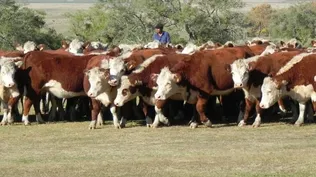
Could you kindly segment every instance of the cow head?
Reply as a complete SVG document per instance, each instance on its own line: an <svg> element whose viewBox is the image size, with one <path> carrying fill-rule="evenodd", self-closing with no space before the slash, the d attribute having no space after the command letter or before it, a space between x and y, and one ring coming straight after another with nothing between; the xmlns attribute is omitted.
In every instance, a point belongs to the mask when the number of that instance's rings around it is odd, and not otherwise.
<svg viewBox="0 0 316 177"><path fill-rule="evenodd" d="M132 53L133 52L128 52L120 56L113 58L109 60L110 76L109 84L112 86L117 86L120 81L120 79L126 71L126 65L124 59L128 58Z"/></svg>
<svg viewBox="0 0 316 177"><path fill-rule="evenodd" d="M1 58L0 61L0 72L1 84L6 87L8 88L12 88L16 86L15 80L14 79L17 68L21 67L23 63L23 61L19 57L17 58Z"/></svg>
<svg viewBox="0 0 316 177"><path fill-rule="evenodd" d="M128 77L129 76L122 76L120 80L120 83L117 89L117 93L116 97L114 101L114 104L117 106L122 106L127 102L137 97L137 90L136 86L142 83L138 81L130 81Z"/></svg>
<svg viewBox="0 0 316 177"><path fill-rule="evenodd" d="M312 47L316 48L316 40L312 40L311 43Z"/></svg>
<svg viewBox="0 0 316 177"><path fill-rule="evenodd" d="M248 64L250 64L245 61L245 59L241 59L234 61L230 66L230 70L232 74L232 78L234 82L234 87L237 88L245 87L247 84L249 77L249 72L251 69Z"/></svg>
<svg viewBox="0 0 316 177"><path fill-rule="evenodd" d="M106 91L106 88L110 88L110 86L108 86L109 70L97 67L95 67L93 68L85 71L85 75L87 76L90 86L89 91L88 89L87 95L92 98L94 98Z"/></svg>
<svg viewBox="0 0 316 177"><path fill-rule="evenodd" d="M82 54L84 49L84 43L81 41L77 39L74 39L69 45L68 52L72 53L73 54Z"/></svg>
<svg viewBox="0 0 316 177"><path fill-rule="evenodd" d="M166 68L163 68L157 78L157 83L158 87L157 91L155 95L155 99L162 100L168 99L171 96L177 93L180 88L181 87L177 84L181 81L182 78L181 75L177 73L175 74L170 71L168 67L164 67Z"/></svg>
<svg viewBox="0 0 316 177"><path fill-rule="evenodd" d="M24 43L23 49L24 53L26 53L37 50L37 44L36 46L35 42L31 41L26 41L28 42Z"/></svg>
<svg viewBox="0 0 316 177"><path fill-rule="evenodd" d="M265 56L271 54L272 54L278 51L278 49L276 45L275 44L272 44L268 45L264 51L259 55L261 56Z"/></svg>
<svg viewBox="0 0 316 177"><path fill-rule="evenodd" d="M286 87L287 83L286 81L278 82L274 80L270 77L266 77L263 82L263 84L261 88L262 96L260 103L260 107L263 109L266 109L270 107L276 103L286 92Z"/></svg>

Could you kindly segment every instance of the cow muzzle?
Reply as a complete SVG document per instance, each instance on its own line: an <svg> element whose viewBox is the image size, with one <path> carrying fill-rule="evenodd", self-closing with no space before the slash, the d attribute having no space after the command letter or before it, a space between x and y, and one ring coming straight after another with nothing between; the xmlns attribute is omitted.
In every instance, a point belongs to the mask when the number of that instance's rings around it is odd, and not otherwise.
<svg viewBox="0 0 316 177"><path fill-rule="evenodd" d="M234 83L234 88L242 88L244 86L243 83L236 83L235 85Z"/></svg>
<svg viewBox="0 0 316 177"><path fill-rule="evenodd" d="M119 85L118 84L118 83L117 79L112 79L108 81L109 85L114 87L115 86Z"/></svg>
<svg viewBox="0 0 316 177"><path fill-rule="evenodd" d="M97 95L89 91L88 94L87 92L88 97L93 98L97 97L95 96Z"/></svg>
<svg viewBox="0 0 316 177"><path fill-rule="evenodd" d="M11 88L16 85L15 84L14 82L10 82L12 83L8 83L4 85L4 86L8 88Z"/></svg>

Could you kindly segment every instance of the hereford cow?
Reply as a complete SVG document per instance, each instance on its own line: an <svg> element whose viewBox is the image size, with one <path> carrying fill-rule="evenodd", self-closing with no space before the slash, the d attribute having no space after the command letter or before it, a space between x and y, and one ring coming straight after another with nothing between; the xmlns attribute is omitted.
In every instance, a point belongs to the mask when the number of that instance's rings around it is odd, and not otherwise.
<svg viewBox="0 0 316 177"><path fill-rule="evenodd" d="M179 90L181 85L186 85L195 89L199 92L196 108L200 116L201 122L208 126L212 126L210 120L206 117L204 108L209 97L209 95L223 95L231 93L234 89L233 85L234 86L231 75L225 68L225 64L230 64L234 61L240 58L247 58L253 56L253 54L249 48L241 47L235 47L231 48L227 48L215 50L206 50L199 52L193 54L185 60L180 61L173 67L169 70L168 68L164 70L159 75L157 79L158 89L154 97L159 100L163 100L168 98L173 95Z"/></svg>
<svg viewBox="0 0 316 177"><path fill-rule="evenodd" d="M47 91L59 98L70 98L80 96L85 96L83 88L83 80L84 74L83 72L88 62L94 55L82 56L71 56L50 54L43 52L33 51L35 52L29 52L23 59L24 64L16 73L16 79L19 84L19 89L22 91L25 87L25 98L23 108L23 115L22 119L27 126L29 123L28 116L30 108L33 104L35 110L37 121L41 123L43 122L40 112L39 107L39 101L41 92Z"/></svg>
<svg viewBox="0 0 316 177"><path fill-rule="evenodd" d="M128 52L118 57L109 60L110 76L109 84L113 86L117 86L122 75L127 74L131 72L147 59L156 54L164 54L175 53L176 49L164 48L159 48L155 49L147 49L137 50L132 52Z"/></svg>
<svg viewBox="0 0 316 177"><path fill-rule="evenodd" d="M189 55L179 54L170 54L166 55L158 54L149 58L130 74L122 77L119 85L117 90L118 92L114 102L118 106L123 106L127 102L134 99L138 96L142 97L145 103L152 106L155 106L156 114L153 124L151 120L147 115L146 120L148 128L150 126L154 128L158 127L159 121L168 124L168 119L163 115L162 111L165 101L158 101L157 103L154 97L156 84L154 80L155 78L160 72L164 67L171 67L179 61L187 57L191 57ZM176 100L186 100L190 104L196 104L196 96L195 92L191 90L187 90L187 88L183 87L180 92L177 93L170 97L171 99Z"/></svg>
<svg viewBox="0 0 316 177"><path fill-rule="evenodd" d="M312 68L316 65L316 54L310 53L301 53L293 58L288 62L277 72L275 76L271 77L267 77L264 79L262 87L261 86L262 98L260 104L261 109L266 109L273 105L276 101L286 95L290 96L290 97L299 102L299 111L300 111L298 119L295 123L298 127L304 123L304 117L305 105L311 98L314 103L316 100L316 94L315 92L316 84L314 81L314 76L316 75L316 71Z"/></svg>
<svg viewBox="0 0 316 177"><path fill-rule="evenodd" d="M259 105L259 102L261 95L260 89L264 78L269 75L275 73L292 58L301 52L297 51L295 52L283 52L275 53L271 55L263 56L255 56L251 58L247 59L242 59L234 61L231 65L231 69L232 77L234 82L235 88L242 88L245 94L245 98L246 104L244 118L240 121L239 126L244 126L249 118L249 114L254 104L256 109L257 115L255 120L253 124L254 127L259 127L261 123L261 109ZM279 104L281 111L285 111L283 104Z"/></svg>
<svg viewBox="0 0 316 177"><path fill-rule="evenodd" d="M8 123L13 123L13 119L11 116L11 110L12 106L16 103L17 99L20 94L17 88L17 85L14 79L15 74L16 70L24 63L20 60L23 58L15 58L1 57L0 60L0 71L0 100L2 104L3 108L3 118L1 122L1 125L5 125Z"/></svg>

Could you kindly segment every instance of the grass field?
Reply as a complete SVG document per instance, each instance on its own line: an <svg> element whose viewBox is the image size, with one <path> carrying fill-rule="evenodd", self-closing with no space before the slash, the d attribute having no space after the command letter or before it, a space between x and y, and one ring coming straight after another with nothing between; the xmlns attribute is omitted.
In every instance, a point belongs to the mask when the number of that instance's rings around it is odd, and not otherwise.
<svg viewBox="0 0 316 177"><path fill-rule="evenodd" d="M128 128L118 130L113 128L109 123L100 129L94 130L88 130L88 122L79 123L64 123L24 126L20 124L10 126L0 127L1 140L0 155L0 176L6 177L17 176L54 176L58 177L69 176L83 177L106 176L124 176L128 177L151 176L195 177L220 176L316 176L316 125L310 125L299 127L279 123L265 124L261 127L256 129L250 127L240 128L235 126L217 125L213 128L206 128L202 127L194 130L184 126L176 126L153 129L129 124Z"/></svg>

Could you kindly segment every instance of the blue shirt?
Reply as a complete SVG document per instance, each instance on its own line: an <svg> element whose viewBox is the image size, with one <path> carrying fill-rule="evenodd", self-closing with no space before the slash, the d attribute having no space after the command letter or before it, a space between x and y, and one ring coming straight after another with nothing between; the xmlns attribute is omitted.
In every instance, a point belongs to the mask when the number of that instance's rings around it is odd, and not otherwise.
<svg viewBox="0 0 316 177"><path fill-rule="evenodd" d="M168 32L163 31L161 36L159 36L156 32L153 36L153 40L157 40L161 43L163 44L170 43L170 36Z"/></svg>

